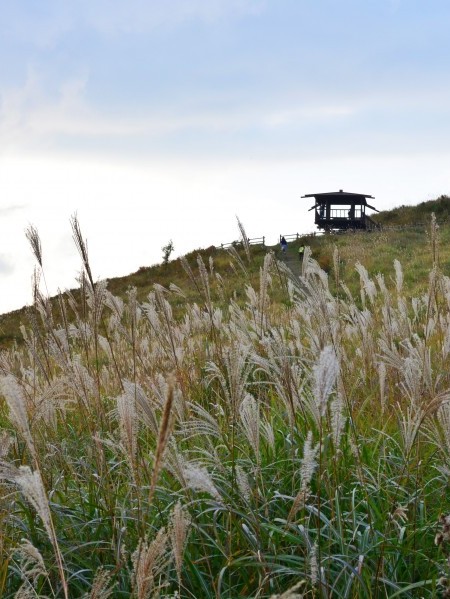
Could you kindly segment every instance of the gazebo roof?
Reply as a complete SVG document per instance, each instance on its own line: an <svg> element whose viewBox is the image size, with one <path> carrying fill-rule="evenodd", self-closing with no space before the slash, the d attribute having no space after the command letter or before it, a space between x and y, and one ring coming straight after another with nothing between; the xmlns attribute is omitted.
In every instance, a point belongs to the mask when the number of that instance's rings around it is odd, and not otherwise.
<svg viewBox="0 0 450 599"><path fill-rule="evenodd" d="M320 199L336 199L337 201L342 200L358 200L367 198L376 199L372 196L367 194L354 193L350 192L344 192L343 189L335 192L317 193L304 195L302 198L307 198L312 197Z"/></svg>

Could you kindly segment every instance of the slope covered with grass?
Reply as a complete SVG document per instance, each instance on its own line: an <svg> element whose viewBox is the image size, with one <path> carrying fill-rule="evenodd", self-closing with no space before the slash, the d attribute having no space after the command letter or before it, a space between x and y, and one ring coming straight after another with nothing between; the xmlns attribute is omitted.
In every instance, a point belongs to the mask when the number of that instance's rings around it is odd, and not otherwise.
<svg viewBox="0 0 450 599"><path fill-rule="evenodd" d="M384 275L376 273L383 234L338 236L312 240L313 254L307 249L300 277L295 277L270 253L265 256L255 249L227 257L233 264L217 277L216 260L182 261L183 275L172 288L158 284L143 298L133 289L120 298L102 283L95 283L85 259L82 289L54 304L37 292L23 347L2 352L0 364L0 596L5 597L254 597L436 597L447 585L450 526L448 490L450 460L450 284L439 248L437 227L433 222L427 237L420 238L423 275L408 272L417 257L404 251L407 269L397 260L383 265Z"/></svg>

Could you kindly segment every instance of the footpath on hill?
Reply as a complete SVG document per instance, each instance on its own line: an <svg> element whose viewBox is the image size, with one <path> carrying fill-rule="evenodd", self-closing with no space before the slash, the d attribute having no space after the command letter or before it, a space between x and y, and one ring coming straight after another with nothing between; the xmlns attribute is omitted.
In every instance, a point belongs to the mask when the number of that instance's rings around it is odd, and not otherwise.
<svg viewBox="0 0 450 599"><path fill-rule="evenodd" d="M289 244L286 252L280 252L277 257L289 268L294 275L300 276L301 272L301 263L299 259L297 246L293 247Z"/></svg>

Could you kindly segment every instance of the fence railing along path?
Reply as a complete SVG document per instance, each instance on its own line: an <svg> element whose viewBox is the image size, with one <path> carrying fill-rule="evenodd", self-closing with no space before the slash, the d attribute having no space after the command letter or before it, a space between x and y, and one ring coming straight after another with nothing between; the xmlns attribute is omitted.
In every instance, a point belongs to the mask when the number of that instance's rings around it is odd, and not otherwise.
<svg viewBox="0 0 450 599"><path fill-rule="evenodd" d="M265 246L265 236L260 237L252 238L247 238L247 242L251 245L260 245ZM234 240L236 241L225 243L220 244L221 249L227 249L228 247L235 246L239 246L243 244L242 240Z"/></svg>
<svg viewBox="0 0 450 599"><path fill-rule="evenodd" d="M360 233L373 232L359 229L356 230L348 229L347 230L337 231L339 230L326 232L322 231L314 231L307 233L280 234L279 239L280 243L283 236L287 242L297 241L302 238L321 236L328 234L336 235L354 233ZM418 222L418 223L399 225L382 225L380 231L398 231L410 229L421 228L429 226L429 222ZM247 239L249 245L261 245L265 247L265 242L266 236L250 238ZM233 246L238 247L243 245L242 240L236 240L234 241L220 244L220 249L226 249ZM436 223L439 225L450 224L450 219L444 219Z"/></svg>

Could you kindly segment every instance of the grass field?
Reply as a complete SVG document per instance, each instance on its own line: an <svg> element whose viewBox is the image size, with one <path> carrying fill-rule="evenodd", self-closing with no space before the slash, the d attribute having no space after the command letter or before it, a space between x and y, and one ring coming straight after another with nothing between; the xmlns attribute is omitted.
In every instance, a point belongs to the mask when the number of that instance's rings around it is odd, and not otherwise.
<svg viewBox="0 0 450 599"><path fill-rule="evenodd" d="M251 247L230 255L213 249L149 272L145 268L127 278L128 292L114 280L107 284L94 281L79 229L75 231L85 271L80 291L51 301L35 290L36 303L23 314L22 345L12 345L1 354L0 453L0 597L118 597L255 598L341 597L362 598L450 596L449 548L450 536L450 279L447 275L449 229L432 221L427 229L311 238L298 279L272 253Z"/></svg>

